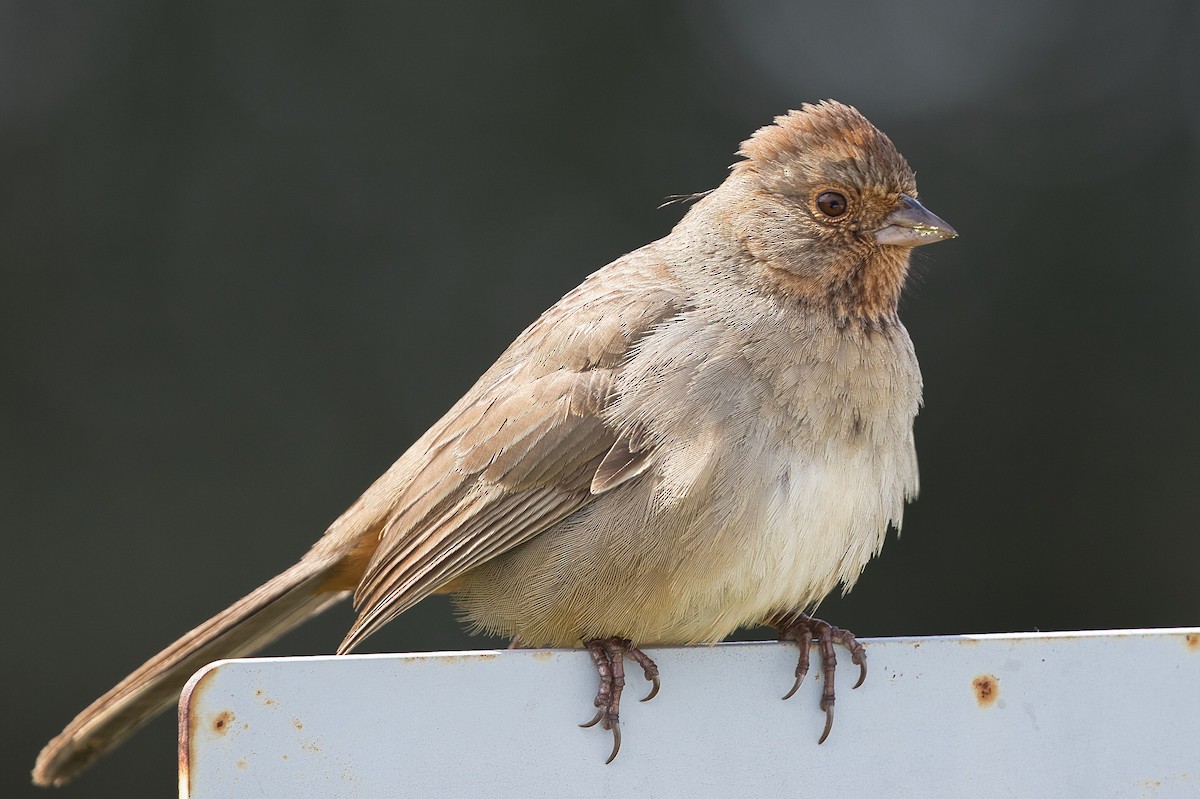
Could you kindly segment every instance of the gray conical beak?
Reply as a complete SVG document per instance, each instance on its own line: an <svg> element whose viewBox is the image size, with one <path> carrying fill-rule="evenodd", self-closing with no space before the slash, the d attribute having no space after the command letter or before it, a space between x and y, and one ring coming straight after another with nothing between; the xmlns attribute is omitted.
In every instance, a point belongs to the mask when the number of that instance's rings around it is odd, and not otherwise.
<svg viewBox="0 0 1200 799"><path fill-rule="evenodd" d="M878 244L908 247L919 246L957 237L957 232L947 223L924 207L915 199L906 195L901 195L898 205L885 219L885 225L875 233L875 239Z"/></svg>

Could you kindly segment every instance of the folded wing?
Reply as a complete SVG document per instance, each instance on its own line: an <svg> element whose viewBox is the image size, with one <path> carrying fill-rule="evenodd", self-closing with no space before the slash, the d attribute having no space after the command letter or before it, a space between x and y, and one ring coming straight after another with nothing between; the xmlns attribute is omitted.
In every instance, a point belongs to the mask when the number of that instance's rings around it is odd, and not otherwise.
<svg viewBox="0 0 1200 799"><path fill-rule="evenodd" d="M619 372L630 350L659 324L679 312L678 299L668 292L665 271L640 251L595 274L527 329L474 388L389 471L404 486L389 497L394 503L354 596L359 616L338 651L348 652L387 622L474 567L534 537L609 490L642 473L650 462L653 448L625 430L603 413L613 398ZM610 279L617 269L622 278Z"/></svg>

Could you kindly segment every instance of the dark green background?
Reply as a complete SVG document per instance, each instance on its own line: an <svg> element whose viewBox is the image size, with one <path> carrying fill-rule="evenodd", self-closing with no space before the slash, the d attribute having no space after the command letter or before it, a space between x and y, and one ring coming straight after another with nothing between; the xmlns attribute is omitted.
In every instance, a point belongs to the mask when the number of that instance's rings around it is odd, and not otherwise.
<svg viewBox="0 0 1200 799"><path fill-rule="evenodd" d="M0 3L0 496L4 522L3 796L34 796L26 776L39 747L84 705L165 643L288 564L457 397L526 324L598 266L668 231L681 210L655 208L665 196L706 189L720 182L740 140L786 108L830 96L855 104L890 135L917 170L925 204L959 228L961 239L922 250L902 311L925 369L927 405L917 424L923 495L851 598L827 602L825 615L865 636L1199 624L1200 370L1197 301L1200 297L1200 17L1193 3L1012 2L990 8L936 2L802 3L347 3L70 4L32 1ZM174 720L164 717L61 796L167 796L175 790ZM370 641L370 650L415 650L491 645L462 635L443 601L428 602ZM344 607L272 647L273 654L330 652L352 618ZM1138 690L1135 675L1112 691Z"/></svg>

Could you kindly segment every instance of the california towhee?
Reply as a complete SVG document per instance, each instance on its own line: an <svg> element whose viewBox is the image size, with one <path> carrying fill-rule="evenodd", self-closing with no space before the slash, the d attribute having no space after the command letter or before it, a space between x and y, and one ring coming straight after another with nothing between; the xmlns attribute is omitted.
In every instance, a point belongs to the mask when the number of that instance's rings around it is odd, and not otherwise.
<svg viewBox="0 0 1200 799"><path fill-rule="evenodd" d="M834 642L846 645L866 673L862 648L850 634L804 614L837 585L850 589L918 489L912 426L921 398L921 376L909 336L896 315L911 248L957 235L950 226L918 204L913 172L889 140L852 107L825 101L782 116L744 142L728 179L698 200L669 235L601 268L532 323L451 410L401 456L296 564L172 644L83 711L40 753L33 780L40 785L63 784L175 700L187 677L209 661L250 653L351 592L360 615L337 651L349 652L381 626L434 592L452 592L473 628L510 636L518 646L587 646L601 678L594 722L614 732L614 757L620 744L618 714L625 656L638 663L657 691L658 670L639 645L716 643L741 626L768 623L801 646L797 683L807 669L811 641L817 640L826 677L821 705L832 722Z"/></svg>

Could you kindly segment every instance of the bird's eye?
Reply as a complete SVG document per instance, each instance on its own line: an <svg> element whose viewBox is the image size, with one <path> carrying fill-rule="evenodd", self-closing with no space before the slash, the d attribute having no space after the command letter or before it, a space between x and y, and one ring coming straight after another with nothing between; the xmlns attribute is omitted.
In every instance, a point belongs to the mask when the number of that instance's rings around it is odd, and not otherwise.
<svg viewBox="0 0 1200 799"><path fill-rule="evenodd" d="M816 200L816 204L821 213L830 218L837 218L842 216L848 211L848 202L846 197L842 193L833 191L826 191L817 196Z"/></svg>

